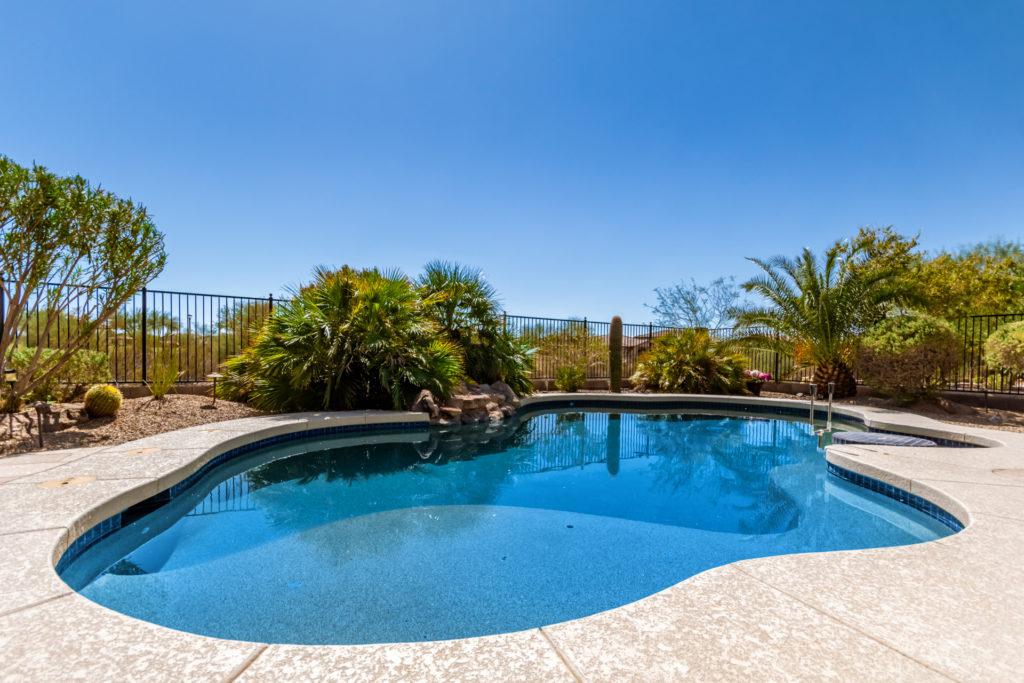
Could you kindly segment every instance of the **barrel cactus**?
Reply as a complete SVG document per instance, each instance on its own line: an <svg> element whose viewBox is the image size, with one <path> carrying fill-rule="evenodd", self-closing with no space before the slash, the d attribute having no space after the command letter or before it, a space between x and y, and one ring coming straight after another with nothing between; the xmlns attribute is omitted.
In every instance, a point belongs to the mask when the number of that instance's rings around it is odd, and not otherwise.
<svg viewBox="0 0 1024 683"><path fill-rule="evenodd" d="M122 393L115 387L108 384L102 384L91 387L85 395L84 406L87 414L93 418L106 417L115 415L121 406L122 400Z"/></svg>
<svg viewBox="0 0 1024 683"><path fill-rule="evenodd" d="M621 393L622 385L622 346L623 336L622 321L619 316L614 316L611 321L610 325L609 340L609 358L610 390L614 393Z"/></svg>

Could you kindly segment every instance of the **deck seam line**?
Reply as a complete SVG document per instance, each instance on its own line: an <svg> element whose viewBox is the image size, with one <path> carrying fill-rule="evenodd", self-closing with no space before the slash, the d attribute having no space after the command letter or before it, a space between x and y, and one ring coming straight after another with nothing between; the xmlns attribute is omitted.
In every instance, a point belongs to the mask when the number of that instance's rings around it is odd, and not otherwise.
<svg viewBox="0 0 1024 683"><path fill-rule="evenodd" d="M2 483L5 484L16 483L18 479L29 477L66 465L78 462L102 451L93 451L93 452L77 455L67 460L53 463L49 463L54 466L43 469L31 474L20 475ZM42 451L35 451L23 454L15 454L4 456L5 460L9 458L13 460L21 455L31 455L50 452L42 449Z"/></svg>
<svg viewBox="0 0 1024 683"><path fill-rule="evenodd" d="M231 683L239 678L256 660L260 656L269 648L269 644L261 644L255 652L247 656L245 660L231 671L224 680L227 683Z"/></svg>
<svg viewBox="0 0 1024 683"><path fill-rule="evenodd" d="M946 479L940 478L926 477L921 479L919 483L936 482L941 483L964 484L983 486L989 486L1005 488L1024 488L1024 482L1020 483L1014 483L988 482L970 480L956 479Z"/></svg>
<svg viewBox="0 0 1024 683"><path fill-rule="evenodd" d="M949 680L960 681L950 674L903 651L894 645L879 637L865 631L861 628L844 620L840 617L810 603L793 594L766 581L748 572L739 566L734 566L738 571L767 587L780 593L798 602L808 608L839 624L852 630L892 651Z"/></svg>
<svg viewBox="0 0 1024 683"><path fill-rule="evenodd" d="M0 618L5 617L30 609L40 606L52 601L67 597L68 597L73 593L70 591L65 592L50 596L46 598L32 602L4 612L0 612Z"/></svg>
<svg viewBox="0 0 1024 683"><path fill-rule="evenodd" d="M570 657L565 653L561 649L554 641L552 637L547 633L542 626L537 629L548 643L576 681L580 683L587 681L578 668L572 661Z"/></svg>
<svg viewBox="0 0 1024 683"><path fill-rule="evenodd" d="M36 532L45 531L67 531L68 527L64 526L53 526L49 527L44 527L11 531L0 532L0 537Z"/></svg>

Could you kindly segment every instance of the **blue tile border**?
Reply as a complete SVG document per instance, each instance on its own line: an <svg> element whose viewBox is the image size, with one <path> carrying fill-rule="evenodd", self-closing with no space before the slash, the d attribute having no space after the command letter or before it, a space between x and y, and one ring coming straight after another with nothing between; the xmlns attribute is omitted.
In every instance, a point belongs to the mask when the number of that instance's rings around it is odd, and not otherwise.
<svg viewBox="0 0 1024 683"><path fill-rule="evenodd" d="M69 545L56 564L55 570L59 574L88 549L114 532L161 507L182 494L217 467L235 458L262 448L288 442L321 437L381 431L396 431L425 430L429 425L424 422L396 422L386 423L343 425L295 431L255 440L232 449L214 457L193 473L180 482L103 520L90 528Z"/></svg>
<svg viewBox="0 0 1024 683"><path fill-rule="evenodd" d="M961 531L964 527L963 523L953 515L939 506L917 495L903 489L828 462L827 467L828 473L856 485L878 493L916 509L939 521L955 532Z"/></svg>

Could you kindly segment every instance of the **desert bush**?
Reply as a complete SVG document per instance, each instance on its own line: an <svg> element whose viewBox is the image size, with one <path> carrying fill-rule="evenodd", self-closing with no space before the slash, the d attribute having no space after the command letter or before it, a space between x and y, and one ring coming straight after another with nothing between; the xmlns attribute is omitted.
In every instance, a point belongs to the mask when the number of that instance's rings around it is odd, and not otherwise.
<svg viewBox="0 0 1024 683"><path fill-rule="evenodd" d="M922 313L916 313L887 318L870 329L862 336L857 356L857 367L860 378L880 394L905 401L910 401L931 395L941 387L944 373L952 367L957 360L959 346L955 330L952 325L941 319Z"/></svg>
<svg viewBox="0 0 1024 683"><path fill-rule="evenodd" d="M67 357L64 351L46 348L40 349L33 347L20 347L12 351L8 366L20 373L37 373L46 377L40 381L26 378L32 389L20 397L32 401L66 401L80 395L90 385L109 381L111 377L108 356L101 352L86 350L79 350ZM51 367L58 362L64 362L57 373L50 373Z"/></svg>
<svg viewBox="0 0 1024 683"><path fill-rule="evenodd" d="M532 394L533 387L529 377L532 367L532 348L528 343L508 333L504 328L502 315L496 293L479 270L446 261L434 261L427 264L416 283L425 313L435 322L443 334L461 350L465 374L475 382L488 383L503 381L518 394Z"/></svg>
<svg viewBox="0 0 1024 683"><path fill-rule="evenodd" d="M986 361L991 368L1017 375L1024 374L1024 321L1003 324L988 337L985 343L984 349Z"/></svg>
<svg viewBox="0 0 1024 683"><path fill-rule="evenodd" d="M97 384L90 388L85 395L84 407L88 415L93 418L113 416L119 411L122 403L122 393L115 387L108 384Z"/></svg>
<svg viewBox="0 0 1024 683"><path fill-rule="evenodd" d="M173 356L163 357L158 356L149 373L151 378L147 385L152 396L159 400L164 398L175 386L181 375L177 359Z"/></svg>
<svg viewBox="0 0 1024 683"><path fill-rule="evenodd" d="M564 365L557 368L555 374L554 387L560 391L569 392L577 392L585 386L586 378L586 370L582 367L578 365Z"/></svg>
<svg viewBox="0 0 1024 683"><path fill-rule="evenodd" d="M0 330L0 357L7 363L25 340L21 336L30 316L35 316L32 326L36 347L56 327L64 323L65 336L60 349L28 356L12 392L16 400L38 392L55 377L60 377L81 349L86 348L92 337L132 295L160 273L166 260L162 234L157 230L144 207L93 185L80 176L61 177L36 164L27 169L0 155L0 280L0 288L5 298L5 323ZM42 293L46 308L33 314ZM75 316L69 321L67 313L74 304Z"/></svg>
<svg viewBox="0 0 1024 683"><path fill-rule="evenodd" d="M733 394L743 392L746 377L744 373L746 358L734 350L730 342L723 340L715 340L705 329L692 329L661 336L654 340L650 349L638 358L636 372L631 379L638 390L692 393Z"/></svg>
<svg viewBox="0 0 1024 683"><path fill-rule="evenodd" d="M458 346L444 336L428 311L414 284L402 274L344 268L337 270L317 269L312 283L296 292L292 299L278 304L252 344L225 364L224 396L247 400L257 408L272 411L323 409L386 408L402 409L416 392L424 388L445 397L463 376L462 357Z"/></svg>

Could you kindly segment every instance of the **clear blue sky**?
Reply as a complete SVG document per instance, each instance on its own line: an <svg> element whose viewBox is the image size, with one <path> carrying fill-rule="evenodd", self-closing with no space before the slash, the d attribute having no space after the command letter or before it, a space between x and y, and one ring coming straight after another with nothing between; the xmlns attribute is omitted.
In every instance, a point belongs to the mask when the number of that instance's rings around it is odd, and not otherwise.
<svg viewBox="0 0 1024 683"><path fill-rule="evenodd" d="M751 274L744 256L795 252L804 245L819 247L867 223L920 232L931 250L996 236L1017 240L1024 232L1024 2L622 1L300 2L120 2L5 2L0 20L4 57L0 72L0 153L82 175L147 205L167 237L170 263L156 284L169 288L258 295L304 280L314 265L396 266L414 274L429 258L450 258L484 268L511 312L646 321L653 288L682 279Z"/></svg>

